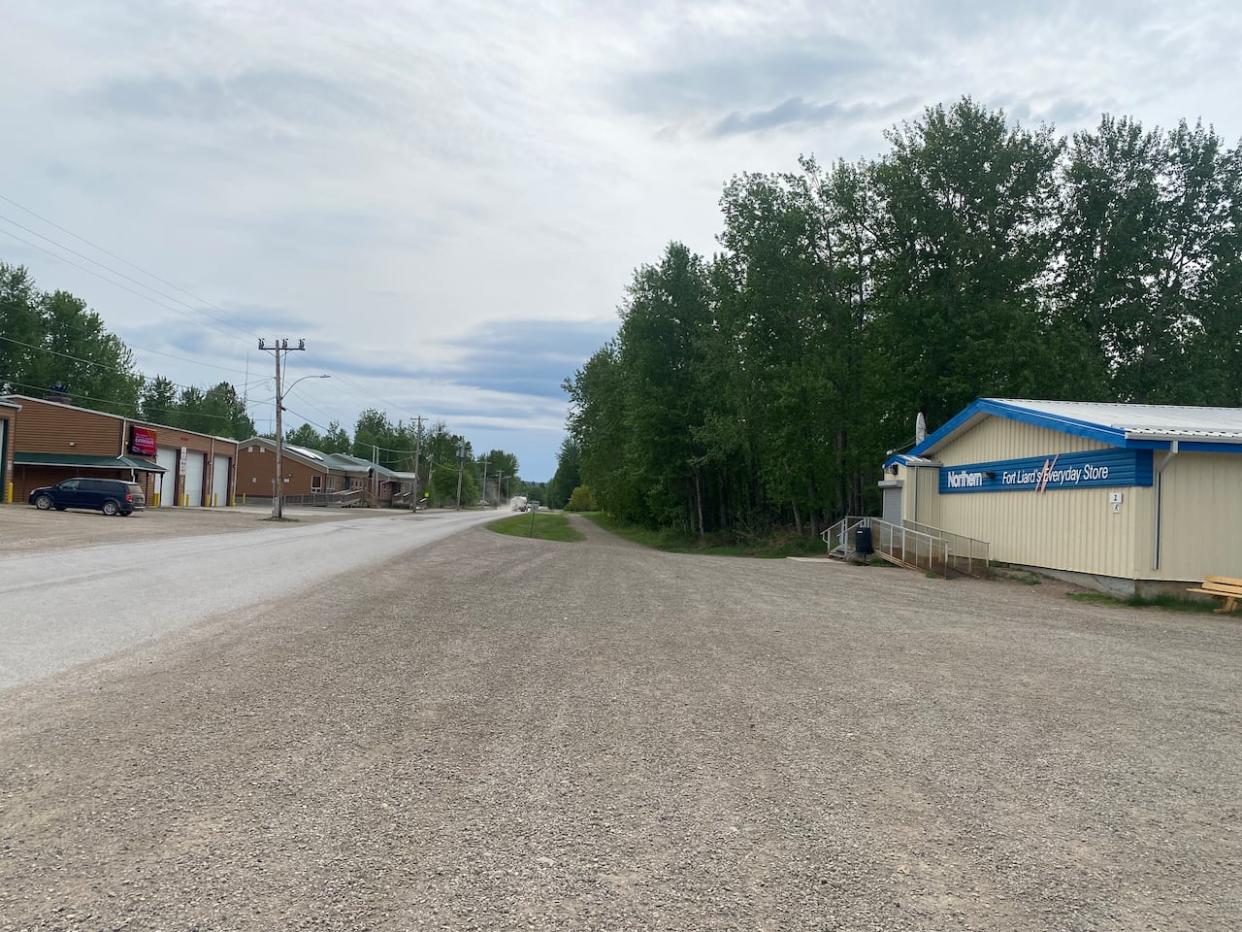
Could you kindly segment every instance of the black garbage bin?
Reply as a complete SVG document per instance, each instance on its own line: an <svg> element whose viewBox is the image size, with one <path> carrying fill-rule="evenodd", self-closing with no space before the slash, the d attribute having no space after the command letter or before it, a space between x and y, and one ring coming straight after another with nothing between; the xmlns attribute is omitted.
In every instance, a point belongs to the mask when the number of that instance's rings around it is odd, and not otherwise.
<svg viewBox="0 0 1242 932"><path fill-rule="evenodd" d="M859 554L869 555L874 552L873 544L872 529L866 526L859 526L855 528L854 548Z"/></svg>

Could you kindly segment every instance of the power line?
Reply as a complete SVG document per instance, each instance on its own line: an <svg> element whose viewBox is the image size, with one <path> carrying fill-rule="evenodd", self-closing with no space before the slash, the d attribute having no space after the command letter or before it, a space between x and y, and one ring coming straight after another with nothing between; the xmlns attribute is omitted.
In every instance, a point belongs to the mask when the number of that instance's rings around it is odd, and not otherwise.
<svg viewBox="0 0 1242 932"><path fill-rule="evenodd" d="M0 232L57 260L94 276L112 285L166 310L170 310L188 317L193 317L189 312L163 304L147 295L103 275L96 271L55 253L6 229L0 228ZM215 329L231 339L235 338L234 333L229 333L219 326L211 325ZM205 314L209 319L215 319Z"/></svg>
<svg viewBox="0 0 1242 932"><path fill-rule="evenodd" d="M53 355L72 360L109 371L129 376L137 375L144 383L149 380L141 373L133 373L121 368L96 361L46 348L37 344L33 344L0 334L0 340L31 348L39 352ZM165 378L166 382L178 388L185 389L196 389L202 391L207 391L202 387L173 382ZM164 378L160 375L156 378Z"/></svg>
<svg viewBox="0 0 1242 932"><path fill-rule="evenodd" d="M243 370L207 363L191 358L138 346L130 342L122 340L129 349L145 353L161 356L204 367L237 374L248 375Z"/></svg>
<svg viewBox="0 0 1242 932"><path fill-rule="evenodd" d="M103 247L23 205L0 192L0 199L98 251L124 264L174 290L179 292L206 306L211 307L228 316L228 311L174 283ZM63 248L119 275L125 276L105 265L7 218L0 217L10 223ZM142 282L137 283L159 294L157 290ZM210 317L199 308L190 308ZM237 327L230 322L228 326ZM250 337L255 334L245 334Z"/></svg>

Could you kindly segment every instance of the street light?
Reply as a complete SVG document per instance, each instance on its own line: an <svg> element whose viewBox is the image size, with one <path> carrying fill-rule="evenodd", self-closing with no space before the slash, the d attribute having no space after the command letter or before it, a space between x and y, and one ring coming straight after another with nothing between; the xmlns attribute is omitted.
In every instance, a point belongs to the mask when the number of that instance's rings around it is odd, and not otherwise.
<svg viewBox="0 0 1242 932"><path fill-rule="evenodd" d="M328 374L320 374L316 375L309 375L301 377L284 390L283 394L286 395L298 384L302 381L309 379L327 379L332 377Z"/></svg>
<svg viewBox="0 0 1242 932"><path fill-rule="evenodd" d="M283 403L284 397L303 380L310 379L326 379L331 377L327 374L319 374L300 377L286 389L282 389L281 378L277 377L276 392L276 459L275 463L276 479L272 514L273 518L279 519L283 518L283 488L284 482L282 462L283 454L283 425L281 415L285 409Z"/></svg>

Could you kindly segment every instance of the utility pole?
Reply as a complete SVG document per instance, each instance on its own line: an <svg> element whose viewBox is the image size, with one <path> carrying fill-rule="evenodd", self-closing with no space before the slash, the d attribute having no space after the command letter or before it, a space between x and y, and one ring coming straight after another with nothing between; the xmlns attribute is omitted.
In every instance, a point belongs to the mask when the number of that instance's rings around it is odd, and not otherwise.
<svg viewBox="0 0 1242 932"><path fill-rule="evenodd" d="M283 476L282 471L283 435L282 419L283 405L283 393L281 373L281 357L291 351L305 351L305 339L299 339L297 347L290 347L288 339L277 339L271 347L265 345L264 339L260 338L258 348L262 351L272 352L275 359L275 427L276 443L275 466L275 485L273 498L272 517L278 519L283 518Z"/></svg>
<svg viewBox="0 0 1242 932"><path fill-rule="evenodd" d="M411 503L410 508L411 512L416 512L420 489L419 488L419 472L421 445L422 417L416 416L416 429L414 459L414 481L411 496Z"/></svg>
<svg viewBox="0 0 1242 932"><path fill-rule="evenodd" d="M464 470L465 454L465 443L464 439L460 446L459 473L457 487L457 510L461 511L461 503L462 483Z"/></svg>
<svg viewBox="0 0 1242 932"><path fill-rule="evenodd" d="M485 457L481 493L483 503L486 507L487 501L487 478L489 459Z"/></svg>
<svg viewBox="0 0 1242 932"><path fill-rule="evenodd" d="M503 472L499 472L497 479L497 498L496 507L499 508L503 497L503 480L504 476Z"/></svg>

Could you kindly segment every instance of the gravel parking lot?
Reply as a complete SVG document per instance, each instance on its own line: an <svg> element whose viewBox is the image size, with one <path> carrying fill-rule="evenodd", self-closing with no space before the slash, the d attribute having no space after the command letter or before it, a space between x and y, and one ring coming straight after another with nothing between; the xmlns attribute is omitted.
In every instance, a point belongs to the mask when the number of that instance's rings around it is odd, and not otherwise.
<svg viewBox="0 0 1242 932"><path fill-rule="evenodd" d="M149 645L0 695L0 929L452 929L1233 930L1242 914L1242 709L1242 625L1221 619L1082 605L1018 584L931 580L899 570L671 555L640 549L588 527L584 544L527 541L474 528L367 572L331 578L299 595L196 626Z"/></svg>
<svg viewBox="0 0 1242 932"><path fill-rule="evenodd" d="M126 518L107 518L100 513L88 511L42 512L26 504L0 505L0 555L62 550L66 548L101 544L232 532L265 527L260 521L270 515L270 509L262 507L149 509ZM289 515L304 521L336 520L361 516L391 514L389 509L347 509L304 508L286 510Z"/></svg>

